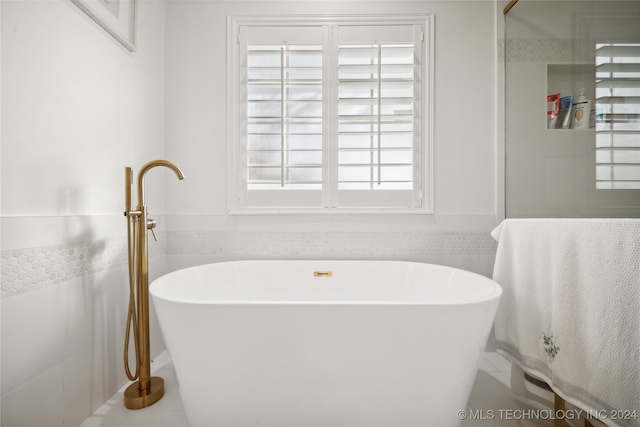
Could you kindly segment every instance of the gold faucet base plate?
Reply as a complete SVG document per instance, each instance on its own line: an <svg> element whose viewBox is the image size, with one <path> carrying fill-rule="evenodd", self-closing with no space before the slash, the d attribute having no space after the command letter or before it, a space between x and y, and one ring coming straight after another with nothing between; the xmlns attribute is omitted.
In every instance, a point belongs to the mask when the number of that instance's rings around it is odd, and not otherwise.
<svg viewBox="0 0 640 427"><path fill-rule="evenodd" d="M127 388L124 393L124 399L125 407L129 409L141 409L152 405L161 399L164 394L164 380L160 377L150 377L150 389L149 393L143 395L139 389L139 381L136 381Z"/></svg>

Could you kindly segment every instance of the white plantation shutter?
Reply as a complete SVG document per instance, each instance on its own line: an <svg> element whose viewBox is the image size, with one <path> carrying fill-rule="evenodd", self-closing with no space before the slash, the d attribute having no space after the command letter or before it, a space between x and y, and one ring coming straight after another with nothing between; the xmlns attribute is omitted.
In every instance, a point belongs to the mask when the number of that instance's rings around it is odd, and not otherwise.
<svg viewBox="0 0 640 427"><path fill-rule="evenodd" d="M322 152L323 148L323 35L321 27L296 27L242 27L240 40L244 67L240 67L242 92L241 122L246 124L242 134L241 145L246 148L244 164L245 176L243 180L248 204L262 206L317 206L320 202L323 166ZM297 190L295 196L281 190Z"/></svg>
<svg viewBox="0 0 640 427"><path fill-rule="evenodd" d="M616 44L600 44L596 46L596 113L598 117L596 125L596 189L640 189L640 44Z"/></svg>
<svg viewBox="0 0 640 427"><path fill-rule="evenodd" d="M425 61L425 34L429 29L429 19L404 18L393 24L391 18L378 18L371 22L364 18L355 21L322 19L316 24L311 17L294 23L270 18L265 22L245 22L240 18L231 21L232 52L230 74L230 114L238 111L231 130L233 144L230 148L230 204L233 211L305 211L316 212L362 210L385 211L410 209L427 212L430 195L424 196L430 171L426 170L428 149L425 134L425 81L429 81Z"/></svg>
<svg viewBox="0 0 640 427"><path fill-rule="evenodd" d="M248 45L247 54L247 116L248 186L253 189L285 187L290 188L321 188L322 176L322 45L259 45Z"/></svg>
<svg viewBox="0 0 640 427"><path fill-rule="evenodd" d="M420 90L422 30L420 26L406 25L391 25L387 26L344 26L339 29L338 52L338 185L341 205L349 204L350 200L355 199L361 204L376 206L398 206L411 207L420 204L421 182L419 171L421 154L420 133Z"/></svg>

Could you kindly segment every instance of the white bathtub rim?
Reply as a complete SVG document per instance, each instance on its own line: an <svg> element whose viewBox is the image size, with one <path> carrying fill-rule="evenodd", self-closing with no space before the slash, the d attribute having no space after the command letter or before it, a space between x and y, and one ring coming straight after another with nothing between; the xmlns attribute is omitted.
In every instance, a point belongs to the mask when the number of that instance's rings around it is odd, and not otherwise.
<svg viewBox="0 0 640 427"><path fill-rule="evenodd" d="M482 304L500 298L502 294L502 287L492 279L481 274L458 268L444 265L411 261L383 260L372 260L368 259L356 260L322 259L256 259L254 260L238 260L207 263L178 269L160 276L150 284L150 293L152 298L178 304L207 305L217 305L221 306L234 305L259 306L289 306L294 305L307 306L325 306L329 305L342 306L383 306L387 307L392 306L407 307L412 306L421 307L434 306L432 307L444 306L448 307L457 306L461 307ZM493 290L482 297L461 301L432 302L428 301L402 301L392 300L386 301L361 299L357 300L327 300L317 299L281 300L275 299L266 301L262 300L236 299L224 300L195 300L191 298L182 298L174 296L169 297L158 293L157 288L160 283L187 272L218 264L247 264L259 262L271 263L288 262L296 263L303 262L334 263L369 262L404 264L422 264L450 270L491 285Z"/></svg>

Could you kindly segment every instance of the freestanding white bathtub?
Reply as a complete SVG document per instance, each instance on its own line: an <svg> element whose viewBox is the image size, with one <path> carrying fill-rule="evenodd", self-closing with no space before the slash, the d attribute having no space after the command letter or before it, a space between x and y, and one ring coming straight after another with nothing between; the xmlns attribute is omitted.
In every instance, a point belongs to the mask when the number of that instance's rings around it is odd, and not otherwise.
<svg viewBox="0 0 640 427"><path fill-rule="evenodd" d="M150 290L169 355L172 360L187 418L191 426L205 427L459 427L458 411L465 409L502 291L492 279L462 270L430 264L389 261L238 261L203 265L173 272L153 281Z"/></svg>

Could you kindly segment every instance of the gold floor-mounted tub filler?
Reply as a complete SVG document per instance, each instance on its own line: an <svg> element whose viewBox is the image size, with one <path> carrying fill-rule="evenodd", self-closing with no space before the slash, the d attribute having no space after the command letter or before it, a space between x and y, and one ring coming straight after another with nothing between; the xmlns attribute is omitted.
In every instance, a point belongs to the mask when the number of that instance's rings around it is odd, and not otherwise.
<svg viewBox="0 0 640 427"><path fill-rule="evenodd" d="M151 169L157 166L163 166L173 170L180 180L185 179L182 171L171 162L164 160L155 160L144 165L138 175L138 203L136 210L132 210L131 201L131 189L133 177L133 170L129 167L125 168L125 210L124 214L127 218L127 224L130 295L124 351L124 364L127 377L132 381L138 380L129 386L124 392L124 402L127 409L139 409L147 407L155 403L161 399L164 393L164 380L160 377L151 377L150 366L149 318L148 269L148 235L147 231L151 231L155 240L158 241L154 231L156 221L148 217L147 209L144 203L144 175ZM133 330L136 359L135 373L131 374L128 353L131 329Z"/></svg>

